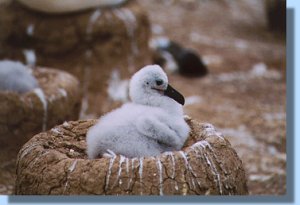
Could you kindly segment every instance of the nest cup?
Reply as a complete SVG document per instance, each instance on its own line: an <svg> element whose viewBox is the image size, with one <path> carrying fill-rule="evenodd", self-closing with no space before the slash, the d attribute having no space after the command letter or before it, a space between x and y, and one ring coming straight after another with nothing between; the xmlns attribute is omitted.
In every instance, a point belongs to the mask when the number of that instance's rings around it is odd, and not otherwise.
<svg viewBox="0 0 300 205"><path fill-rule="evenodd" d="M116 107L126 100L126 97L120 98L123 93L127 91L125 87L117 83L123 80L128 80L133 73L138 69L151 62L151 57L148 42L151 33L149 19L145 12L135 0L131 0L121 5L111 8L96 8L79 10L73 13L47 14L31 10L14 0L9 4L0 5L0 30L4 30L0 34L0 58L7 58L16 60L26 62L26 51L35 52L36 64L62 69L76 76L82 84L83 94L83 103L82 118L86 118L91 114L95 117ZM121 94L110 95L120 92Z"/></svg>
<svg viewBox="0 0 300 205"><path fill-rule="evenodd" d="M88 129L95 124L97 120L87 120L67 122L48 131L38 134L25 144L18 154L17 165L17 176L15 193L19 195L34 195L38 194L49 195L84 195L88 194L111 195L243 195L248 193L244 168L241 161L228 141L209 124L199 123L189 118L185 118L191 128L188 140L181 151L167 152L155 157L129 158L119 155L110 158L88 159L86 153L86 134Z"/></svg>

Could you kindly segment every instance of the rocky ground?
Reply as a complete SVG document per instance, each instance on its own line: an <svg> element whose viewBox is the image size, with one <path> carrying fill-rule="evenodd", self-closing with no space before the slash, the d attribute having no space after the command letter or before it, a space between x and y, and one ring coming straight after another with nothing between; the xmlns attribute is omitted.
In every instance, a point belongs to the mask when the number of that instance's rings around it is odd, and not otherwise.
<svg viewBox="0 0 300 205"><path fill-rule="evenodd" d="M170 75L169 80L173 86L182 92L186 98L185 112L192 117L202 122L208 122L214 124L229 140L236 150L243 162L247 172L249 191L251 195L277 195L286 194L286 100L285 68L286 48L284 35L268 31L263 1L255 0L230 1L226 0L199 1L193 0L186 1L176 0L155 1L139 0L140 4L147 9L152 23L153 37L165 36L181 44L185 47L193 49L199 53L204 61L208 66L210 74L203 78L185 78L176 74Z"/></svg>

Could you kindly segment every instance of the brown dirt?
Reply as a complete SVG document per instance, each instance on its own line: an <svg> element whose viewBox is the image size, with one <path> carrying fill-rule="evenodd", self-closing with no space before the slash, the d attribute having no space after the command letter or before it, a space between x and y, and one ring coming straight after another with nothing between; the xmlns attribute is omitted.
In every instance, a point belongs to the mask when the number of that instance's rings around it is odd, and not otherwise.
<svg viewBox="0 0 300 205"><path fill-rule="evenodd" d="M87 159L85 138L88 128L95 124L96 120L68 122L56 127L45 133L38 134L23 146L18 155L17 166L16 194L34 195L38 194L71 195L95 194L110 195L222 195L243 195L248 193L245 174L242 163L228 141L209 124L202 124L190 119L186 119L192 129L190 135L182 151L168 152L156 157L128 158L119 155L111 158Z"/></svg>
<svg viewBox="0 0 300 205"><path fill-rule="evenodd" d="M286 54L285 36L279 33L271 32L267 29L267 23L263 1L255 0L230 1L224 0L217 1L175 0L154 1L141 0L137 1L146 9L154 26L154 36L166 36L187 48L191 48L198 52L207 63L210 73L206 78L185 78L176 74L169 74L169 82L186 97L195 96L195 102L185 106L185 112L193 118L198 120L212 123L225 135L241 158L245 167L248 179L249 194L254 195L260 194L267 195L272 194L277 195L286 193L286 92L285 76L286 68L285 62ZM263 62L268 71L262 75L253 75L253 66Z"/></svg>

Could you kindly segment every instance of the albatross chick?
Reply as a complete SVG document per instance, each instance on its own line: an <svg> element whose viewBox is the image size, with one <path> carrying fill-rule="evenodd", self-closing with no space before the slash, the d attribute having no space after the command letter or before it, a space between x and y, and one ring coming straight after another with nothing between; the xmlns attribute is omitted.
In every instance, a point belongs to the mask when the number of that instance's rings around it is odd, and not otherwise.
<svg viewBox="0 0 300 205"><path fill-rule="evenodd" d="M132 102L125 104L121 107L108 113L100 118L96 125L90 128L87 134L87 153L89 158L96 158L112 152L123 155L127 157L132 157L155 156L167 151L173 151L181 149L188 136L190 129L183 117L183 111L182 106L184 103L184 97L177 91L169 85L167 76L160 66L156 65L149 65L141 69L132 76L129 88L129 94Z"/></svg>

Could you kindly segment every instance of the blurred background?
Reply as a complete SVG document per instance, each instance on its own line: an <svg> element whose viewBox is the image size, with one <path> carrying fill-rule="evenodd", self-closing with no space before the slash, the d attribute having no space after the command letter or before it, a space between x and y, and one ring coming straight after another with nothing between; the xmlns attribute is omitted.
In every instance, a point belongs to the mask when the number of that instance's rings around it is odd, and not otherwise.
<svg viewBox="0 0 300 205"><path fill-rule="evenodd" d="M193 118L198 120L212 123L227 137L243 161L248 177L248 185L250 194L285 194L286 187L286 60L285 21L285 1L235 0L190 0L186 1L176 0L155 1L139 0L140 4L148 11L154 35L164 35L180 43L186 47L195 49L209 69L209 74L202 78L187 78L177 75L171 75L170 80L186 97L187 102L184 111ZM278 4L282 4L284 8L280 10Z"/></svg>
<svg viewBox="0 0 300 205"><path fill-rule="evenodd" d="M68 71L80 79L83 95L81 119L95 118L129 100L126 91L130 75L143 66L157 61L157 59L164 58L162 65L168 74L170 83L186 97L185 113L200 122L209 122L228 139L242 160L247 173L249 193L253 195L280 195L286 193L286 81L285 1L279 0L168 0L128 0L113 8L100 8L67 13L49 14L29 9L20 4L4 0L0 0L0 60L5 59L17 60L31 66L51 67ZM169 66L178 63L176 55L179 51L169 51L169 58L163 55L151 42L159 38L167 39L196 55L208 72L197 77L200 68L196 66L190 75L184 75L187 67ZM0 175L0 193L11 194L13 190L13 183L6 183L12 177L11 173L12 162L0 164L3 171ZM165 47L164 40L159 46Z"/></svg>

